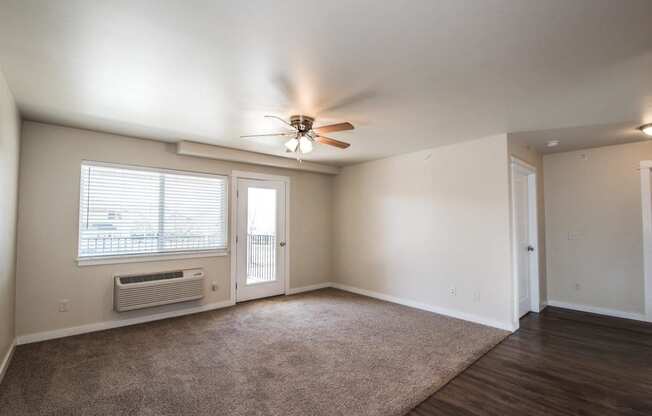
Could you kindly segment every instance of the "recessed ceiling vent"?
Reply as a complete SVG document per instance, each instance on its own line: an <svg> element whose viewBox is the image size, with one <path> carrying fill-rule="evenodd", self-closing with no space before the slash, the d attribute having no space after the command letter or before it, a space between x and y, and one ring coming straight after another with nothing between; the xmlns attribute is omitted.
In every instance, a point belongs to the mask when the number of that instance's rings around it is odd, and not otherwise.
<svg viewBox="0 0 652 416"><path fill-rule="evenodd" d="M115 276L114 285L114 307L116 311L120 312L200 299L204 297L204 273L202 269L190 269L156 273Z"/></svg>

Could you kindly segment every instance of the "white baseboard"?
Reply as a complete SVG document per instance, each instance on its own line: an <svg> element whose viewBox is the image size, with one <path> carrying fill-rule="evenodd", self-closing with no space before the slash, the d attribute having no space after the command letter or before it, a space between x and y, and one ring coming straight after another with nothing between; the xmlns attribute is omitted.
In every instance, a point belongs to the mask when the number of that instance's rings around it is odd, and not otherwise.
<svg viewBox="0 0 652 416"><path fill-rule="evenodd" d="M650 320L644 314L597 307L586 305L576 304L552 300L548 300L547 304L550 306L597 314L627 319L649 322Z"/></svg>
<svg viewBox="0 0 652 416"><path fill-rule="evenodd" d="M330 287L334 286L332 282L323 282L325 283L321 283L312 285L289 289L288 293L286 294L290 295L321 289Z"/></svg>
<svg viewBox="0 0 652 416"><path fill-rule="evenodd" d="M513 332L518 328L511 323L506 323L463 312L426 304L411 300L400 298L385 294L355 287L338 283L332 283L332 287L342 290L370 297L415 308L472 322Z"/></svg>
<svg viewBox="0 0 652 416"><path fill-rule="evenodd" d="M0 383L1 383L8 368L14 353L16 345L16 339L14 339L10 345L8 350L0 363Z"/></svg>
<svg viewBox="0 0 652 416"><path fill-rule="evenodd" d="M196 307L175 311L161 313L128 319L102 322L29 334L21 335L16 338L15 345L21 345L82 334L165 319L228 307L236 304L231 300L203 305ZM330 287L382 300L457 318L513 332L517 329L514 325L463 312L421 303L416 301L401 298L334 282L325 282L318 284L290 289L288 295L296 294Z"/></svg>
<svg viewBox="0 0 652 416"><path fill-rule="evenodd" d="M218 309L234 305L233 301L229 300L227 301L213 303L185 309L126 319L122 320L108 321L54 330L17 336L17 345L21 345L87 333L143 323L202 312Z"/></svg>
<svg viewBox="0 0 652 416"><path fill-rule="evenodd" d="M113 321L108 321L66 328L17 336L16 344L21 345L88 333L115 328L143 323L207 311L235 305L235 302L229 300L221 302L203 305L196 307L175 311L161 313L139 317ZM326 288L332 286L331 281L313 285L290 289L288 294L296 294L309 291Z"/></svg>

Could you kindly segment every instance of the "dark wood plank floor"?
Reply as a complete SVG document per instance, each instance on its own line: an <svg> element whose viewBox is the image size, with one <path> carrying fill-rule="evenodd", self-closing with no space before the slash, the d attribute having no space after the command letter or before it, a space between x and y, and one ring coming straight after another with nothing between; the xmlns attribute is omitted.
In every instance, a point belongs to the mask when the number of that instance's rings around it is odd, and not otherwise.
<svg viewBox="0 0 652 416"><path fill-rule="evenodd" d="M652 415L652 324L548 307L540 314L530 313L521 319L520 329L509 337L437 392L410 412L409 416L529 415Z"/></svg>

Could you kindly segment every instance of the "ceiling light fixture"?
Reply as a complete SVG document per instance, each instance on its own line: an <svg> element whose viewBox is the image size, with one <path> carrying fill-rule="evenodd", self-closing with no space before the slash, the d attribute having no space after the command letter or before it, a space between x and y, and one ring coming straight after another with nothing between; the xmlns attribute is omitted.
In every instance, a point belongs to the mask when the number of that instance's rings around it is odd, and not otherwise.
<svg viewBox="0 0 652 416"><path fill-rule="evenodd" d="M548 146L546 147L555 147L559 145L560 144L560 140L556 139L555 139L548 141L546 145Z"/></svg>
<svg viewBox="0 0 652 416"><path fill-rule="evenodd" d="M348 122L313 127L314 118L306 115L294 115L290 117L290 122L276 116L270 115L265 117L273 118L279 120L287 126L292 128L294 131L285 131L277 133L269 133L239 136L242 138L265 137L271 137L278 136L291 138L284 144L288 153L295 153L297 160L301 163L301 156L312 152L315 144L322 144L342 149L348 148L350 144L322 135L325 133L353 130L354 126Z"/></svg>
<svg viewBox="0 0 652 416"><path fill-rule="evenodd" d="M648 123L648 124L643 125L638 128L641 131L646 135L652 137L652 123Z"/></svg>
<svg viewBox="0 0 652 416"><path fill-rule="evenodd" d="M291 138L290 140L285 143L285 146L288 151L296 154L298 160L301 161L301 155L307 154L313 151L313 138L308 134L303 134L299 133L296 137Z"/></svg>
<svg viewBox="0 0 652 416"><path fill-rule="evenodd" d="M298 139L293 137L288 141L285 144L285 146L289 152L295 152L296 151L298 146L299 146L299 141Z"/></svg>
<svg viewBox="0 0 652 416"><path fill-rule="evenodd" d="M306 154L312 152L313 148L312 142L308 136L304 135L299 140L299 147L302 154Z"/></svg>

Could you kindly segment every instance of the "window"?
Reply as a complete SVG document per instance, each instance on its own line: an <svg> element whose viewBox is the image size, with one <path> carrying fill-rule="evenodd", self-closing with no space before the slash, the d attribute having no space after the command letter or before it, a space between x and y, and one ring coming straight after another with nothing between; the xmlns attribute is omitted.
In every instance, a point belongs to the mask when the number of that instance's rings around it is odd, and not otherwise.
<svg viewBox="0 0 652 416"><path fill-rule="evenodd" d="M154 169L131 167L84 161L81 166L79 236L79 248L78 253L80 260L91 258L106 258L139 255L166 254L180 254L192 252L213 252L226 251L227 245L226 210L227 179L223 176Z"/></svg>

